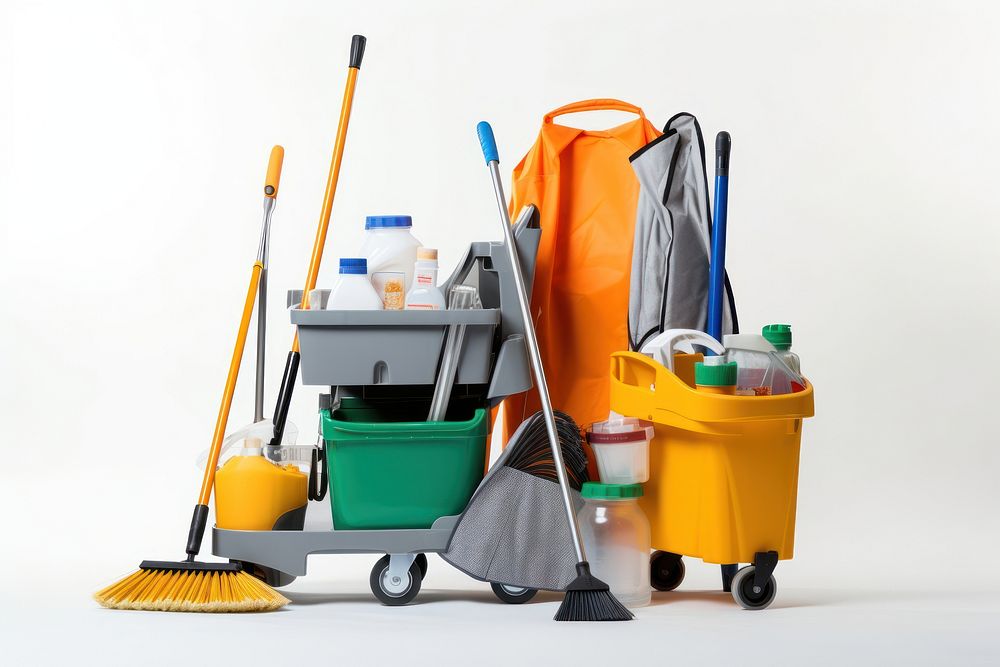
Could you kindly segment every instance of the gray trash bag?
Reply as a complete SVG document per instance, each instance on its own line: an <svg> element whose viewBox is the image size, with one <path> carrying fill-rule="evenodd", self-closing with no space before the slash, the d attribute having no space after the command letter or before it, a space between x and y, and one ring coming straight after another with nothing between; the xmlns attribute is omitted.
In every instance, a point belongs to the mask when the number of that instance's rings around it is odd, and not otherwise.
<svg viewBox="0 0 1000 667"><path fill-rule="evenodd" d="M711 215L704 143L700 127L694 116L684 113L672 117L664 128L664 134L632 155L629 159L640 183L630 282L629 325L630 346L638 351L646 341L668 329L693 329L704 331L707 324ZM725 281L726 298L723 311L723 333L738 332L737 314L728 275Z"/></svg>
<svg viewBox="0 0 1000 667"><path fill-rule="evenodd" d="M478 580L520 587L547 590L564 590L576 576L576 557L558 483L503 465L512 450L509 445L481 483L459 520L448 547L440 556L455 567ZM578 512L584 502L578 492L571 489L571 497ZM514 443L524 428L524 423L510 440Z"/></svg>

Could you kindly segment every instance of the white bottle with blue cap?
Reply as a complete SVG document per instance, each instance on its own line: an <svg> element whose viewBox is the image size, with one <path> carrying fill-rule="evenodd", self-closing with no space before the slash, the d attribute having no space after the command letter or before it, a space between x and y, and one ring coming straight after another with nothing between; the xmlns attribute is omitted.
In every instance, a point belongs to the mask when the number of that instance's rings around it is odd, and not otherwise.
<svg viewBox="0 0 1000 667"><path fill-rule="evenodd" d="M366 216L365 237L359 254L367 259L369 275L372 284L382 300L385 309L400 310L404 308L404 300L413 283L414 267L417 257L417 249L422 245L412 234L412 217L407 215Z"/></svg>
<svg viewBox="0 0 1000 667"><path fill-rule="evenodd" d="M367 262L366 258L341 258L339 264L339 276L333 286L326 305L326 310L383 310L382 300L368 279Z"/></svg>

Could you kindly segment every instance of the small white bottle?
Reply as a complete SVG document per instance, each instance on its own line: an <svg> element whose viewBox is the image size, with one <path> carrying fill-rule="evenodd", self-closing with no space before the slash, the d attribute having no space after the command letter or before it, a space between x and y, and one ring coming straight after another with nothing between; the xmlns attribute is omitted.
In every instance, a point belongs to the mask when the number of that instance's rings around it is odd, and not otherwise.
<svg viewBox="0 0 1000 667"><path fill-rule="evenodd" d="M339 276L332 289L326 305L326 310L383 310L382 300L369 280L367 273L367 260L363 258L341 258L339 264Z"/></svg>
<svg viewBox="0 0 1000 667"><path fill-rule="evenodd" d="M413 285L405 298L405 308L409 310L446 310L446 302L443 294L437 286L438 266L438 251L435 249L422 247L417 249L417 259L415 263Z"/></svg>

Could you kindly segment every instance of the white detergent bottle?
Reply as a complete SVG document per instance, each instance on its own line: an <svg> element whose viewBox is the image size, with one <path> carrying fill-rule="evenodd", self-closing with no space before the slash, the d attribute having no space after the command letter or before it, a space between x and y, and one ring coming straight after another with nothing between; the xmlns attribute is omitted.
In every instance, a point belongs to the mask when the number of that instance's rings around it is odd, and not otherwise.
<svg viewBox="0 0 1000 667"><path fill-rule="evenodd" d="M383 305L381 299L369 280L367 273L367 261L363 258L341 258L339 264L339 275L331 290L326 306L326 310L383 310Z"/></svg>
<svg viewBox="0 0 1000 667"><path fill-rule="evenodd" d="M372 284L382 300L384 308L388 310L403 310L406 295L412 285L417 248L422 244L412 235L412 217L407 215L366 216L364 240L359 254L367 259L369 276Z"/></svg>
<svg viewBox="0 0 1000 667"><path fill-rule="evenodd" d="M446 302L443 294L437 286L438 268L438 251L435 249L422 247L417 250L417 259L414 270L414 282L406 296L405 309L438 310L446 310Z"/></svg>
<svg viewBox="0 0 1000 667"><path fill-rule="evenodd" d="M723 343L726 349L725 360L729 362L736 362L738 369L737 395L771 395L770 379L768 372L771 366L771 360L770 353L776 352L774 346L761 335L753 334L729 334L724 336Z"/></svg>

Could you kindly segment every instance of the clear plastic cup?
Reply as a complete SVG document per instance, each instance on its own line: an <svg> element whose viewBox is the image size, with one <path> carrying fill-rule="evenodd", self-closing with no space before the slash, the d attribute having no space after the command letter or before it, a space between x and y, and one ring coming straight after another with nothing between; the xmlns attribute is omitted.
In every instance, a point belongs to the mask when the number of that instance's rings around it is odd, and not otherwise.
<svg viewBox="0 0 1000 667"><path fill-rule="evenodd" d="M614 418L607 421L595 423L587 432L587 440L594 452L601 481L606 484L641 484L649 480L649 444L653 436L654 430L651 422L630 418Z"/></svg>

